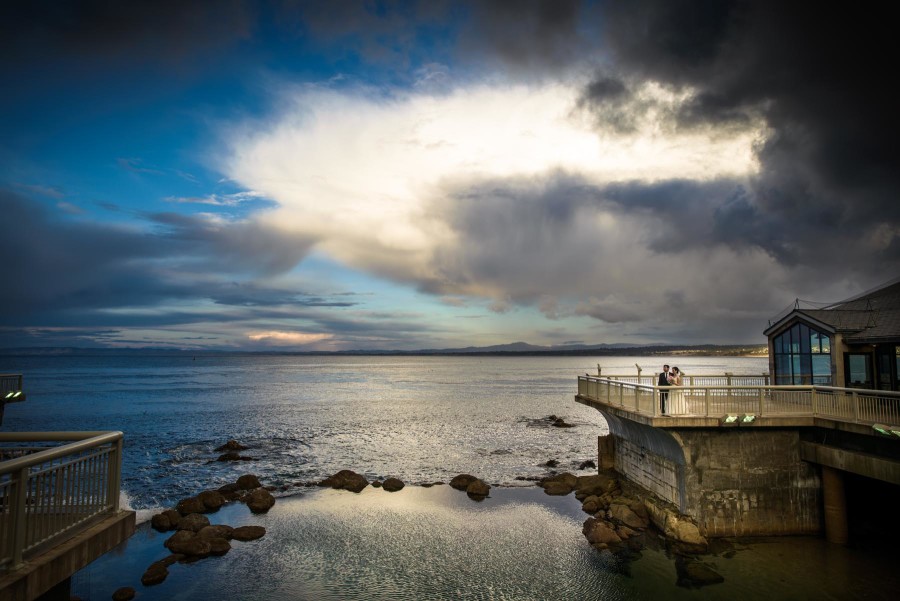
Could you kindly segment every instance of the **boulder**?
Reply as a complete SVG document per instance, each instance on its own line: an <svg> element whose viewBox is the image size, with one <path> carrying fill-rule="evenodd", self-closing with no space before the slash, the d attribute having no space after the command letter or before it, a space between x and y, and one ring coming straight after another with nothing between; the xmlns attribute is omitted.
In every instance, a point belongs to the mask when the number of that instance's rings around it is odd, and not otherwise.
<svg viewBox="0 0 900 601"><path fill-rule="evenodd" d="M582 506L582 510L587 513L593 515L602 510L606 508L601 502L599 497L593 495L584 499Z"/></svg>
<svg viewBox="0 0 900 601"><path fill-rule="evenodd" d="M350 470L342 470L337 473L324 480L319 484L322 486L328 486L332 488L348 490L357 493L362 491L369 483L365 477Z"/></svg>
<svg viewBox="0 0 900 601"><path fill-rule="evenodd" d="M474 476L469 474L459 474L453 478L450 482L450 486L455 489L465 491L472 482L473 482L479 479Z"/></svg>
<svg viewBox="0 0 900 601"><path fill-rule="evenodd" d="M231 539L234 528L227 525L210 525L203 528L197 532L198 537L204 540L209 540L213 538L222 538L227 540Z"/></svg>
<svg viewBox="0 0 900 601"><path fill-rule="evenodd" d="M261 483L255 475L251 474L241 475L237 480L235 484L236 484L238 490L249 490L261 487Z"/></svg>
<svg viewBox="0 0 900 601"><path fill-rule="evenodd" d="M175 509L183 516L195 513L202 513L205 509L205 507L201 501L196 497L191 497L179 501Z"/></svg>
<svg viewBox="0 0 900 601"><path fill-rule="evenodd" d="M646 517L642 517L636 514L627 504L614 502L609 508L609 514L611 519L632 529L641 530L645 529L649 524L649 519Z"/></svg>
<svg viewBox="0 0 900 601"><path fill-rule="evenodd" d="M219 556L225 555L227 553L231 550L231 544L224 538L219 537L209 538L206 542L210 545L210 555Z"/></svg>
<svg viewBox="0 0 900 601"><path fill-rule="evenodd" d="M571 428L575 427L575 425L567 423L563 418L558 417L552 421L551 426L559 428Z"/></svg>
<svg viewBox="0 0 900 601"><path fill-rule="evenodd" d="M543 485L544 492L549 495L565 496L571 493L573 489L571 486L561 481L553 481L555 482L550 482Z"/></svg>
<svg viewBox="0 0 900 601"><path fill-rule="evenodd" d="M151 519L151 527L158 531L163 532L175 529L178 522L182 517L180 513L174 509L170 509L154 515Z"/></svg>
<svg viewBox="0 0 900 601"><path fill-rule="evenodd" d="M113 601L129 601L135 598L136 592L134 588L130 587L121 587L114 592L112 596Z"/></svg>
<svg viewBox="0 0 900 601"><path fill-rule="evenodd" d="M141 578L141 581L144 586L152 586L162 582L168 577L168 568L160 562L155 563L150 565Z"/></svg>
<svg viewBox="0 0 900 601"><path fill-rule="evenodd" d="M705 548L708 544L707 540L701 535L698 527L693 523L685 519L676 519L667 522L667 528L665 532L666 536L683 543L694 546Z"/></svg>
<svg viewBox="0 0 900 601"><path fill-rule="evenodd" d="M603 520L595 518L589 518L584 522L583 529L583 534L591 545L604 544L614 544L622 542L622 540L612 527Z"/></svg>
<svg viewBox="0 0 900 601"><path fill-rule="evenodd" d="M266 513L275 503L275 498L269 491L263 488L258 488L249 493L243 500L245 501L249 509L254 513Z"/></svg>
<svg viewBox="0 0 900 601"><path fill-rule="evenodd" d="M390 477L386 479L383 483L383 487L385 491L391 492L395 492L401 490L405 486L404 482L397 478Z"/></svg>
<svg viewBox="0 0 900 601"><path fill-rule="evenodd" d="M544 478L539 482L539 486L545 487L546 484L553 483L563 483L568 486L570 490L575 488L579 479L572 474L567 472L562 473Z"/></svg>
<svg viewBox="0 0 900 601"><path fill-rule="evenodd" d="M380 488L382 487L382 483L380 480L376 480L372 482L371 485L374 488Z"/></svg>
<svg viewBox="0 0 900 601"><path fill-rule="evenodd" d="M549 460L543 464L543 466L553 468L558 467L559 463L559 461L555 459L551 459Z"/></svg>
<svg viewBox="0 0 900 601"><path fill-rule="evenodd" d="M229 451L222 454L217 457L216 461L220 462L233 461L239 461L244 458L236 451Z"/></svg>
<svg viewBox="0 0 900 601"><path fill-rule="evenodd" d="M195 532L188 530L178 530L173 536L166 540L164 544L170 551L195 558L205 557L210 554L211 547L209 542L201 539Z"/></svg>
<svg viewBox="0 0 900 601"><path fill-rule="evenodd" d="M248 447L243 445L235 440L229 440L224 444L214 449L214 450L218 452L227 451L240 451L248 449Z"/></svg>
<svg viewBox="0 0 900 601"><path fill-rule="evenodd" d="M164 566L168 567L179 561L182 561L186 556L182 554L176 553L168 556L159 561L155 562Z"/></svg>
<svg viewBox="0 0 900 601"><path fill-rule="evenodd" d="M467 485L466 492L469 497L480 500L488 496L491 487L479 478Z"/></svg>
<svg viewBox="0 0 900 601"><path fill-rule="evenodd" d="M233 540L244 541L249 541L258 539L262 537L266 534L266 528L259 526L241 526L233 530L232 535Z"/></svg>
<svg viewBox="0 0 900 601"><path fill-rule="evenodd" d="M576 492L576 498L582 500L592 495L599 495L619 489L619 485L616 479L604 474L595 474L587 476L578 476L574 485Z"/></svg>
<svg viewBox="0 0 900 601"><path fill-rule="evenodd" d="M205 513L212 513L217 511L226 503L226 499L219 491L207 490L198 494L197 497L203 504L205 508Z"/></svg>
<svg viewBox="0 0 900 601"><path fill-rule="evenodd" d="M218 487L217 491L224 495L228 493L233 493L239 491L240 489L237 483L231 483Z"/></svg>
<svg viewBox="0 0 900 601"><path fill-rule="evenodd" d="M591 460L587 460L579 464L578 469L580 470L589 469L593 469L597 467L595 462Z"/></svg>
<svg viewBox="0 0 900 601"><path fill-rule="evenodd" d="M197 532L210 524L209 519L200 514L194 513L183 517L177 523L176 527L178 531L187 530Z"/></svg>

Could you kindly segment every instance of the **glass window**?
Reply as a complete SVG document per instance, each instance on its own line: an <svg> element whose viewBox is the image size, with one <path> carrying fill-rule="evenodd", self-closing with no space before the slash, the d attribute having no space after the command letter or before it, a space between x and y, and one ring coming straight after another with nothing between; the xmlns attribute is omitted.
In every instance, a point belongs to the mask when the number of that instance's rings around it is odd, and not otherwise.
<svg viewBox="0 0 900 601"><path fill-rule="evenodd" d="M775 372L774 376L776 384L814 384L829 385L833 383L831 366L830 343L829 336L803 323L796 323L773 339L774 364ZM898 365L900 365L900 352L898 352Z"/></svg>
<svg viewBox="0 0 900 601"><path fill-rule="evenodd" d="M848 354L848 383L853 386L869 387L871 383L869 379L871 357L867 354Z"/></svg>

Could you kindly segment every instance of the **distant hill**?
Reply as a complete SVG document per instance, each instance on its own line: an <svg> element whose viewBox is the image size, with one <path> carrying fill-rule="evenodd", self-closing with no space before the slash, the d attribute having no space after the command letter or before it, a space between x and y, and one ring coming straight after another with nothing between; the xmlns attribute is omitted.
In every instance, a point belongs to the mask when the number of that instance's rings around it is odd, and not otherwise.
<svg viewBox="0 0 900 601"><path fill-rule="evenodd" d="M319 351L239 351L187 350L156 348L93 348L71 347L29 347L0 349L0 356L108 356L147 355L157 356L188 355L196 356L227 355L395 355L403 356L430 355L562 355L577 356L681 355L766 356L768 352L766 345L756 344L712 345L677 345L661 344L639 345L620 343L588 345L576 344L553 346L532 345L523 341L505 344L480 347L471 346L460 348L434 349L423 349L410 351L390 350L354 350L329 352Z"/></svg>

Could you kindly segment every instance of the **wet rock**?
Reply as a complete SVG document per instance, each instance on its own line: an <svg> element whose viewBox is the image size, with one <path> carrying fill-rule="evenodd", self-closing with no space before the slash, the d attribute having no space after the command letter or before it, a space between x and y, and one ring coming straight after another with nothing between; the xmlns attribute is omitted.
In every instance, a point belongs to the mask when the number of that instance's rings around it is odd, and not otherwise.
<svg viewBox="0 0 900 601"><path fill-rule="evenodd" d="M479 478L467 485L466 492L469 497L477 500L481 500L488 496L491 487Z"/></svg>
<svg viewBox="0 0 900 601"><path fill-rule="evenodd" d="M247 474L239 477L236 482L237 488L239 490L250 490L258 488L262 486L259 480L255 475L251 474Z"/></svg>
<svg viewBox="0 0 900 601"><path fill-rule="evenodd" d="M141 581L144 586L152 586L163 582L167 577L169 573L167 567L159 562L150 565L142 576Z"/></svg>
<svg viewBox="0 0 900 601"><path fill-rule="evenodd" d="M226 502L225 497L219 491L207 490L209 491L204 491L198 494L197 497L203 504L205 508L205 513L212 513L218 511Z"/></svg>
<svg viewBox="0 0 900 601"><path fill-rule="evenodd" d="M554 459L549 460L543 464L543 466L553 468L558 467L559 463L559 461Z"/></svg>
<svg viewBox="0 0 900 601"><path fill-rule="evenodd" d="M113 601L129 601L135 598L136 592L134 588L130 587L121 587L114 592L112 596Z"/></svg>
<svg viewBox="0 0 900 601"><path fill-rule="evenodd" d="M200 514L194 513L183 517L179 520L176 526L177 531L188 530L193 532L197 532L203 528L210 525L209 519Z"/></svg>
<svg viewBox="0 0 900 601"><path fill-rule="evenodd" d="M328 486L332 488L347 490L358 493L362 491L369 483L365 477L350 470L342 470L337 473L324 480L319 484L322 486Z"/></svg>
<svg viewBox="0 0 900 601"><path fill-rule="evenodd" d="M182 554L176 553L170 555L156 563L160 564L166 567L170 566L177 562L182 561L186 556Z"/></svg>
<svg viewBox="0 0 900 601"><path fill-rule="evenodd" d="M622 542L621 538L609 524L602 520L597 518L588 518L583 525L583 534L591 545L604 544L616 544Z"/></svg>
<svg viewBox="0 0 900 601"><path fill-rule="evenodd" d="M183 516L196 513L204 513L205 507L201 501L196 496L180 500L176 506L176 510Z"/></svg>
<svg viewBox="0 0 900 601"><path fill-rule="evenodd" d="M224 444L214 449L214 450L218 452L227 451L240 451L248 449L248 447L243 445L237 441L232 439L228 441Z"/></svg>
<svg viewBox="0 0 900 601"><path fill-rule="evenodd" d="M154 515L151 519L151 527L157 531L164 532L172 530L176 528L177 523L182 517L180 513L174 509L170 509Z"/></svg>
<svg viewBox="0 0 900 601"><path fill-rule="evenodd" d="M551 426L559 428L572 428L576 425L568 423L562 418L558 417L552 421Z"/></svg>
<svg viewBox="0 0 900 601"><path fill-rule="evenodd" d="M200 558L208 556L211 550L210 543L200 538L195 532L188 530L180 530L163 543L167 548L174 553L178 553L193 558Z"/></svg>
<svg viewBox="0 0 900 601"><path fill-rule="evenodd" d="M263 488L259 488L250 492L244 499L249 509L254 513L266 513L275 503L275 498L269 491Z"/></svg>
<svg viewBox="0 0 900 601"><path fill-rule="evenodd" d="M580 463L577 469L581 470L588 469L592 469L597 467L595 462L591 460L587 460L581 463Z"/></svg>
<svg viewBox="0 0 900 601"><path fill-rule="evenodd" d="M216 461L220 462L235 461L239 461L243 459L239 453L235 451L229 451L222 454L217 457Z"/></svg>
<svg viewBox="0 0 900 601"><path fill-rule="evenodd" d="M224 495L228 493L238 492L240 489L237 483L230 483L219 487L217 491Z"/></svg>
<svg viewBox="0 0 900 601"><path fill-rule="evenodd" d="M434 483L428 482L424 483L421 483L420 486L425 488L429 488L434 486Z"/></svg>
<svg viewBox="0 0 900 601"><path fill-rule="evenodd" d="M395 492L401 490L405 486L404 482L397 478L390 477L386 479L383 484L384 490L391 492Z"/></svg>
<svg viewBox="0 0 900 601"><path fill-rule="evenodd" d="M231 545L225 538L215 537L216 538L211 538L206 541L210 546L210 555L217 556L223 556L231 550Z"/></svg>
<svg viewBox="0 0 900 601"><path fill-rule="evenodd" d="M382 483L380 480L376 480L372 482L371 485L374 488L380 488L382 487Z"/></svg>
<svg viewBox="0 0 900 601"><path fill-rule="evenodd" d="M643 503L650 519L654 526L661 531L666 538L688 545L698 551L705 551L709 542L702 536L697 526L686 516L680 514L675 510L650 498L645 498Z"/></svg>
<svg viewBox="0 0 900 601"><path fill-rule="evenodd" d="M222 538L228 540L232 538L234 528L227 525L210 525L203 528L197 532L198 537L204 540L209 540L215 538Z"/></svg>
<svg viewBox="0 0 900 601"><path fill-rule="evenodd" d="M233 540L242 541L249 541L258 539L262 537L266 534L266 528L259 526L241 526L233 530L232 535Z"/></svg>
<svg viewBox="0 0 900 601"><path fill-rule="evenodd" d="M602 510L606 509L599 497L593 495L584 499L582 506L582 510L587 513L593 515Z"/></svg>
<svg viewBox="0 0 900 601"><path fill-rule="evenodd" d="M452 478L450 482L450 486L455 489L465 491L472 482L473 482L479 479L474 476L469 474L460 474Z"/></svg>
<svg viewBox="0 0 900 601"><path fill-rule="evenodd" d="M634 529L643 530L649 525L649 518L637 515L627 504L615 502L609 506L609 514L612 519L619 523Z"/></svg>
<svg viewBox="0 0 900 601"><path fill-rule="evenodd" d="M547 495L567 495L573 491L578 479L567 471L563 473L542 479L539 484L544 490Z"/></svg>
<svg viewBox="0 0 900 601"><path fill-rule="evenodd" d="M679 556L676 560L677 584L680 586L690 588L697 588L713 584L724 582L724 577L717 573L712 568L697 560Z"/></svg>

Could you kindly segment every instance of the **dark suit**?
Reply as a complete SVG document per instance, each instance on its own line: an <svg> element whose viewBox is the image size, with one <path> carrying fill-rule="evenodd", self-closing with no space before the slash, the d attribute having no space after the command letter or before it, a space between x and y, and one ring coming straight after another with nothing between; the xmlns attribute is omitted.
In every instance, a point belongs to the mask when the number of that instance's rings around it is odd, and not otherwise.
<svg viewBox="0 0 900 601"><path fill-rule="evenodd" d="M668 397L668 391L660 391L661 409L661 413L666 413L666 408ZM670 385L668 381L666 372L662 372L659 376L658 381L658 386L668 386Z"/></svg>

